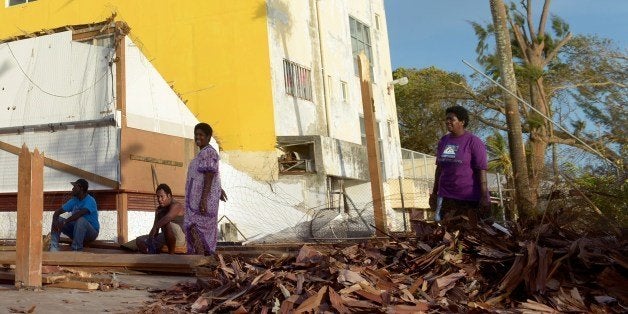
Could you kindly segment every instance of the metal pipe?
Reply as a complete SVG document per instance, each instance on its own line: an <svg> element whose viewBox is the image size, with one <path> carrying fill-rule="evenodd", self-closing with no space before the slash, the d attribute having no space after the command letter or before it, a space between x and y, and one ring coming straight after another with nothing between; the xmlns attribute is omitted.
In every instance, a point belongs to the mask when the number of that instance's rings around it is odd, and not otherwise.
<svg viewBox="0 0 628 314"><path fill-rule="evenodd" d="M42 131L51 132L55 132L59 130L65 130L71 127L76 128L88 127L111 126L116 126L116 122L113 115L109 115L103 118L87 120L78 121L64 122L40 124L26 125L20 126L6 127L0 128L0 134L19 134L30 131L35 132Z"/></svg>
<svg viewBox="0 0 628 314"><path fill-rule="evenodd" d="M328 93L327 78L325 67L324 49L322 28L320 20L320 14L319 1L321 0L316 0L315 5L317 24L317 28L319 43L319 53L321 65L321 71L323 87L323 98L325 113L327 132L327 136L331 138L332 137L331 119L331 115L328 97Z"/></svg>

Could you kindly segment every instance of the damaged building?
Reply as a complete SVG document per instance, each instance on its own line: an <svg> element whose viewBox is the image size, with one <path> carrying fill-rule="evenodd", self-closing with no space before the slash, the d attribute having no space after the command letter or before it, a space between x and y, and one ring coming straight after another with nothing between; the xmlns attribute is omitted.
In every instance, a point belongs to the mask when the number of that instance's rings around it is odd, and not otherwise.
<svg viewBox="0 0 628 314"><path fill-rule="evenodd" d="M191 134L197 121L207 122L214 128L215 146L220 148L223 186L230 200L221 204L219 214L223 240L246 241L265 238L280 231L295 229L294 237L315 236L310 222L318 217L324 225L341 211L323 219L321 213L330 208L358 214L359 232L372 233L373 210L366 144L365 122L356 56L364 51L370 63L377 142L384 195L398 194L402 163L383 1L296 1L278 0L160 3L149 1L78 1L42 0L38 1L9 1L0 13L0 215L9 223L0 228L0 238L15 237L15 203L17 187L17 149L24 143L32 149L37 148L46 156L44 232L48 230L52 211L60 206L68 195L70 181L82 176L87 179L100 208L102 229L99 239L125 241L149 231L156 203L153 196L156 183L168 183L177 198L183 198L187 165L197 152ZM394 216L395 201L383 201L387 216ZM389 227L394 227L394 219L389 219Z"/></svg>

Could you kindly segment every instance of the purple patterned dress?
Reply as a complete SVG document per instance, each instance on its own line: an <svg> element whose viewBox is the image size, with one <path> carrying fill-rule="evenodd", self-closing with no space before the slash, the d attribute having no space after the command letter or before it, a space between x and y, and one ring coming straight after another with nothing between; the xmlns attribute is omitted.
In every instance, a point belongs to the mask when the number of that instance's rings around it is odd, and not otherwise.
<svg viewBox="0 0 628 314"><path fill-rule="evenodd" d="M195 228L202 244L206 255L213 254L215 251L217 243L217 217L221 192L221 183L219 169L219 153L210 145L206 145L191 162L188 168L186 184L186 207L184 219L184 230L186 235L187 249L187 254L197 254L201 253L196 251L192 234L192 228ZM202 195L205 173L214 173L214 177L206 202L207 213L200 213L200 202Z"/></svg>

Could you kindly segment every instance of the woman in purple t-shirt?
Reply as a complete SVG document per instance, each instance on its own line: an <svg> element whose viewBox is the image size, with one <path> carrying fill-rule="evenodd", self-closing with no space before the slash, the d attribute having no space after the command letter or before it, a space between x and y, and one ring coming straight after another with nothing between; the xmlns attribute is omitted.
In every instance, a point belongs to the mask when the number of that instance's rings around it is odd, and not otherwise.
<svg viewBox="0 0 628 314"><path fill-rule="evenodd" d="M465 130L469 120L468 110L460 106L454 106L446 109L446 126L449 133L442 137L438 143L434 187L429 202L432 209L437 210L437 197L442 199L440 214L445 220L461 215L468 217L471 224L476 224L478 215L483 216L490 211L490 200L487 185L486 173L487 167L487 154L485 145L480 138Z"/></svg>

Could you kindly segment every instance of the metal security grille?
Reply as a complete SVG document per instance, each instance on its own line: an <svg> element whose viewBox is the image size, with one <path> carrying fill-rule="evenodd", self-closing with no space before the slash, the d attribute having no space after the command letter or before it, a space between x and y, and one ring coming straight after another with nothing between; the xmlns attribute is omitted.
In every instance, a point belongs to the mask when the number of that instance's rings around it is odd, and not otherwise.
<svg viewBox="0 0 628 314"><path fill-rule="evenodd" d="M303 99L311 101L312 99L311 76L311 71L306 68L288 60L284 59L283 65L284 67L284 75L285 89L287 94Z"/></svg>

